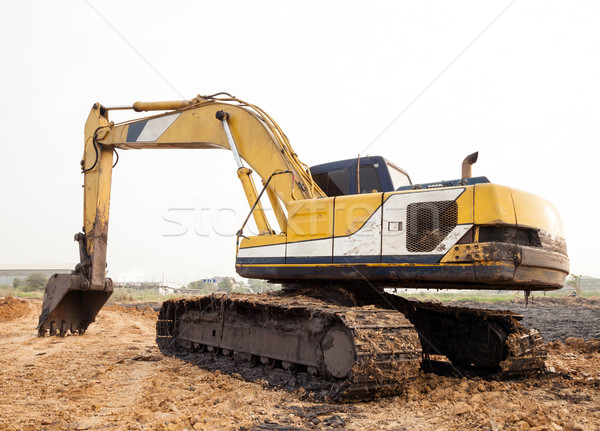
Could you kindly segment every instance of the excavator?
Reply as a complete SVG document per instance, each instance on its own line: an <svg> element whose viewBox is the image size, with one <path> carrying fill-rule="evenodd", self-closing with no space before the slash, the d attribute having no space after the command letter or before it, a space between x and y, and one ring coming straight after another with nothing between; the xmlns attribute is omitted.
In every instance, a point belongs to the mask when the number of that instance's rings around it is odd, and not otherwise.
<svg viewBox="0 0 600 431"><path fill-rule="evenodd" d="M470 168L477 159L477 152L464 159L460 179L414 184L406 172L383 157L360 157L310 167L301 161L277 123L261 108L224 93L182 101L137 102L130 106L108 107L95 103L85 125L84 155L80 165L84 176L83 230L74 236L79 245L80 262L70 274L54 274L47 283L38 328L39 336L83 334L113 292L113 283L106 275L106 264L111 178L116 149L230 149L249 205L248 216L237 233L235 271L241 276L282 284L282 290L259 294L218 294L165 301L159 311L156 340L161 351L168 355L216 355L230 361L246 358L251 366L261 367L267 374L275 368L305 375L328 386L330 399L360 399L396 393L418 376L421 367L440 357L457 369L481 370L500 376L536 372L544 368L545 349L539 331L521 326L521 314L451 306L412 300L390 293L393 288L520 290L526 293L562 288L570 267L560 218L554 206L542 198L514 188L491 183L486 177L472 177ZM129 109L137 112L158 111L158 114L115 124L108 119L110 110ZM262 198L266 194L278 226L274 228L268 219ZM257 236L244 233L251 216L258 230ZM253 173L262 181L258 188Z"/></svg>

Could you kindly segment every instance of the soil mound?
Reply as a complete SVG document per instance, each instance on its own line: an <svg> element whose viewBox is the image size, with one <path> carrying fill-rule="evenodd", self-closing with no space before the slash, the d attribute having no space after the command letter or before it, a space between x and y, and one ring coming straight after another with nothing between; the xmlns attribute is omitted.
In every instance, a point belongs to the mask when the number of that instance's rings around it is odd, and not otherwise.
<svg viewBox="0 0 600 431"><path fill-rule="evenodd" d="M27 301L9 296L4 298L0 299L0 320L12 320L24 316L29 313L30 308Z"/></svg>
<svg viewBox="0 0 600 431"><path fill-rule="evenodd" d="M103 307L103 310L108 310L116 312L121 314L125 314L137 316L146 316L156 318L158 314L152 307L146 304L139 304L135 305L112 305Z"/></svg>
<svg viewBox="0 0 600 431"><path fill-rule="evenodd" d="M588 341L581 338L573 337L568 337L563 343L559 342L553 342L547 343L549 347L558 351L562 353L572 351L583 354L588 353L600 353L600 340L593 339Z"/></svg>

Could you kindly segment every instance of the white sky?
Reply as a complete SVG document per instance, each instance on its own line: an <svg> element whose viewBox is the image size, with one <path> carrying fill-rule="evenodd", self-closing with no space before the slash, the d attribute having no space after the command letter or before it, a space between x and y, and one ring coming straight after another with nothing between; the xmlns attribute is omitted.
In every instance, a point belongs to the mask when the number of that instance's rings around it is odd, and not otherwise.
<svg viewBox="0 0 600 431"><path fill-rule="evenodd" d="M462 159L476 149L481 153L472 173L546 197L559 208L567 233L572 272L600 276L599 240L600 44L600 3L592 1L438 2L341 2L133 1L0 2L0 129L0 263L77 263L78 255L72 236L81 229L82 195L79 163L83 147L83 124L94 101L109 105L130 104L136 101L172 100L225 91L262 107L279 122L301 159L310 165L357 156L390 125L421 92L428 90L365 152L384 156L406 169L416 183L458 178ZM108 257L110 276L117 280L158 278L182 282L214 275L234 275L235 233L248 211L230 152L193 150L163 151L120 151L121 161L114 171ZM180 229L162 217L186 223L188 233L173 237ZM218 211L222 208L234 208L236 216Z"/></svg>

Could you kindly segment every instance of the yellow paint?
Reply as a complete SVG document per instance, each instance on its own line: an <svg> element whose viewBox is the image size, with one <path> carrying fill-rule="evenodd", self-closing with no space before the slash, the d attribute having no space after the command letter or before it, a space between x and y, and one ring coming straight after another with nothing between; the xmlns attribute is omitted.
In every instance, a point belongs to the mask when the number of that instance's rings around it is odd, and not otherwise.
<svg viewBox="0 0 600 431"><path fill-rule="evenodd" d="M197 100L180 100L176 101L171 101L149 102L135 102L133 105L133 110L137 112L145 111L162 110L172 110L184 108L188 107L194 104Z"/></svg>
<svg viewBox="0 0 600 431"><path fill-rule="evenodd" d="M84 198L83 227L88 236L87 252L91 255L93 250L93 241L89 241L96 216L98 190L99 170L96 162L96 166L92 170L84 174ZM108 118L101 115L99 109L92 109L85 124L84 153L82 158L83 162L83 169L91 169L96 159L96 151L94 150L93 137L96 130L100 127L108 126Z"/></svg>
<svg viewBox="0 0 600 431"><path fill-rule="evenodd" d="M335 214L334 233L336 237L350 235L358 231L380 206L381 208L382 198L382 193L375 193L371 194L366 194L343 196L336 197L335 202Z"/></svg>
<svg viewBox="0 0 600 431"><path fill-rule="evenodd" d="M496 225L505 224L514 225L516 222L511 193L509 187L492 184L476 184L474 194L474 223L478 225Z"/></svg>
<svg viewBox="0 0 600 431"><path fill-rule="evenodd" d="M458 209L458 213L457 224L473 224L473 204L474 186L467 186L463 192L456 200Z"/></svg>
<svg viewBox="0 0 600 431"><path fill-rule="evenodd" d="M254 236L243 238L240 244L239 248L246 248L262 246L280 244L286 244L286 234L280 234L278 235L272 235Z"/></svg>
<svg viewBox="0 0 600 431"><path fill-rule="evenodd" d="M555 207L545 199L527 192L494 184L476 184L474 198L474 224L479 225L515 225L543 230L556 236L564 237L564 231L560 217Z"/></svg>
<svg viewBox="0 0 600 431"><path fill-rule="evenodd" d="M564 232L560 216L556 208L548 201L538 196L516 189L511 189L512 197L516 214L516 222L519 226L530 227L541 229L551 234L564 237Z"/></svg>
<svg viewBox="0 0 600 431"><path fill-rule="evenodd" d="M287 231L287 217L283 208L276 194L272 189L270 185L269 185L266 190L272 208L275 214L278 224L280 227L280 231L285 234ZM266 184L263 180L263 186Z"/></svg>
<svg viewBox="0 0 600 431"><path fill-rule="evenodd" d="M229 114L228 124L241 156L261 178L265 182L274 172L290 170L291 174L278 175L272 178L270 186L286 208L291 201L307 199L325 196L306 171L307 166L300 161L283 133L274 121L258 108L250 105L260 111L253 111L245 107L226 102L211 101L199 98L192 100L193 104L188 107L156 116L137 119L135 123L179 112L179 116L155 142L126 142L129 123L113 126L104 142L123 149L134 149L155 148L159 149L182 148L208 149L213 148L230 149L222 124L215 116L217 111L222 110ZM166 102L169 107L175 102Z"/></svg>
<svg viewBox="0 0 600 431"><path fill-rule="evenodd" d="M108 125L108 117L102 114L103 110L97 103L89 114L85 127L83 168L90 171L84 173L84 229L87 241L87 252L91 259L91 289L104 289L106 266L106 255L108 228L111 186L113 155L113 147L96 142L96 149L94 149L94 135L99 127L104 127Z"/></svg>
<svg viewBox="0 0 600 431"><path fill-rule="evenodd" d="M312 239L319 239L333 236L333 204L334 198L325 198L323 199L314 199L298 201L288 203L288 231L287 233L289 242L302 241Z"/></svg>
<svg viewBox="0 0 600 431"><path fill-rule="evenodd" d="M251 209L254 205L253 216L260 234L261 235L270 235L272 232L261 202L257 200L257 194L254 182L251 175L253 170L245 167L240 167L237 172L238 177L240 180L248 202Z"/></svg>

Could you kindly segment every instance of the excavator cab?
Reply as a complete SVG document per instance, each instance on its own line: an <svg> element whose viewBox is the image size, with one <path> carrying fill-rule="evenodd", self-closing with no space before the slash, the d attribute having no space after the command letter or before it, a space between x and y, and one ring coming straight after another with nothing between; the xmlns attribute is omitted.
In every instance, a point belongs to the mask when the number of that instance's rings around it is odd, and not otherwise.
<svg viewBox="0 0 600 431"><path fill-rule="evenodd" d="M429 183L413 184L408 173L393 163L380 156L368 156L316 165L310 168L313 179L322 190L330 197L369 193L401 191L410 190L430 189L446 187L453 187L467 184L471 185L491 182L485 176L471 177L467 172L463 172L463 177L459 179L438 181ZM470 157L476 159L477 153L468 156L466 160Z"/></svg>
<svg viewBox="0 0 600 431"><path fill-rule="evenodd" d="M413 185L409 175L399 167L380 156L369 156L332 162L313 166L310 170L313 178L319 187L330 197L366 193L395 191L400 187Z"/></svg>

